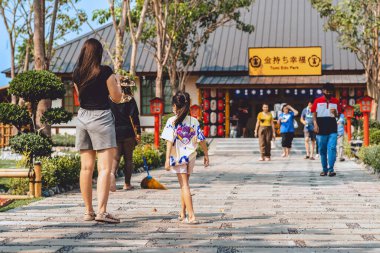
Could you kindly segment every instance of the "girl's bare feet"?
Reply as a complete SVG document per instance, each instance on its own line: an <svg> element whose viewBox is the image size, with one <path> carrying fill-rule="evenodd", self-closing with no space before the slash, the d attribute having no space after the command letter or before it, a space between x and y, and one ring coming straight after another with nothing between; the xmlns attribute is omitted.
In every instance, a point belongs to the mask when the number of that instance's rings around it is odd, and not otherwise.
<svg viewBox="0 0 380 253"><path fill-rule="evenodd" d="M265 160L267 161L271 161L271 158L270 157L266 157Z"/></svg>
<svg viewBox="0 0 380 253"><path fill-rule="evenodd" d="M264 157L262 157L258 160L261 161L265 161Z"/></svg>

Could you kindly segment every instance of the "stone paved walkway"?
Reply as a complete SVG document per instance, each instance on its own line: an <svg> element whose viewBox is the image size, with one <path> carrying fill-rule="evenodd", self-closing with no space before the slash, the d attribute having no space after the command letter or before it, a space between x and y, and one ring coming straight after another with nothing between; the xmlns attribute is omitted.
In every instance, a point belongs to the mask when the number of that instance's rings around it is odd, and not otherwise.
<svg viewBox="0 0 380 253"><path fill-rule="evenodd" d="M380 182L351 161L337 164L338 177L334 178L319 177L319 161L306 161L298 156L288 159L274 158L272 162L260 163L254 156L211 156L212 167L205 169L197 160L196 171L191 180L194 197L195 209L202 224L196 225L182 224L176 221L179 208L179 189L175 175L169 174L159 169L152 174L169 187L169 191L139 190L127 192L120 191L111 194L109 209L121 217L122 223L118 225L108 225L81 221L83 207L80 194L76 192L45 199L26 207L0 214L0 252L125 252L129 250L136 252L221 252L279 252L380 252ZM136 185L143 175L139 175L133 178Z"/></svg>

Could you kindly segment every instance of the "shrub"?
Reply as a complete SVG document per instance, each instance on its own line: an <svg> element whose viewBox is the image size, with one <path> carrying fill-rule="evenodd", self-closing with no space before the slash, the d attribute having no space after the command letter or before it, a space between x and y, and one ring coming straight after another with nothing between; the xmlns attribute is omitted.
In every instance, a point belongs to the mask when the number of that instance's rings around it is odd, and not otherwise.
<svg viewBox="0 0 380 253"><path fill-rule="evenodd" d="M11 124L15 126L18 130L21 130L21 127L26 125L31 124L31 119L28 111L26 107L20 107L20 106L8 103L0 103L0 122L4 123L5 124Z"/></svg>
<svg viewBox="0 0 380 253"><path fill-rule="evenodd" d="M379 129L380 131L380 122L376 120L370 119L370 128L373 129Z"/></svg>
<svg viewBox="0 0 380 253"><path fill-rule="evenodd" d="M12 178L8 181L7 186L10 190L10 194L15 195L26 195L29 190L29 179L25 178Z"/></svg>
<svg viewBox="0 0 380 253"><path fill-rule="evenodd" d="M370 129L370 137L369 135L371 145L375 145L380 144L380 129L378 129L372 128L374 129Z"/></svg>
<svg viewBox="0 0 380 253"><path fill-rule="evenodd" d="M66 133L63 135L59 134L55 135L52 135L52 138L53 146L59 146L70 147L74 147L75 145L75 138L77 138L73 135L70 135Z"/></svg>
<svg viewBox="0 0 380 253"><path fill-rule="evenodd" d="M69 122L72 118L73 114L64 110L63 108L49 108L43 115L41 119L41 122L44 124L49 124L49 125L65 123Z"/></svg>
<svg viewBox="0 0 380 253"><path fill-rule="evenodd" d="M61 79L51 72L44 70L40 71L35 70L24 72L19 74L10 82L9 93L23 98L27 101L34 103L39 101L43 99L52 99L52 100L63 97L65 93L65 89Z"/></svg>
<svg viewBox="0 0 380 253"><path fill-rule="evenodd" d="M80 156L58 156L60 157L46 158L41 159L42 166L43 184L43 188L51 188L56 186L63 187L72 186L76 185L79 181L80 167Z"/></svg>
<svg viewBox="0 0 380 253"><path fill-rule="evenodd" d="M37 134L31 133L21 134L15 136L10 139L10 146L13 152L25 155L29 158L28 163L30 165L35 157L49 156L52 152L52 143L50 139L46 137Z"/></svg>
<svg viewBox="0 0 380 253"><path fill-rule="evenodd" d="M370 166L376 170L376 171L380 171L380 145L375 145L367 147L362 147L360 151L359 152L359 158L366 164Z"/></svg>
<svg viewBox="0 0 380 253"><path fill-rule="evenodd" d="M162 164L160 152L151 145L147 144L143 145L138 145L135 149L133 155L133 162L135 166L135 168L138 168L143 167L143 155L147 160L148 166L151 166L155 168L159 167Z"/></svg>
<svg viewBox="0 0 380 253"><path fill-rule="evenodd" d="M42 167L42 185L43 189L49 189L55 187L65 188L69 186L75 186L79 182L80 166L80 156L60 156L62 157L44 158L41 159ZM10 179L7 185L8 188L11 189L11 194L26 194L28 191L28 187L29 179Z"/></svg>

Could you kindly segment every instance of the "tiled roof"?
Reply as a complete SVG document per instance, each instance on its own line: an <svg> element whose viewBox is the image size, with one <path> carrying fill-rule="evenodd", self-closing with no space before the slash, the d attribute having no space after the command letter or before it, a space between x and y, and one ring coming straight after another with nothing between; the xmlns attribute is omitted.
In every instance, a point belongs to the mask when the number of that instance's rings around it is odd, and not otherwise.
<svg viewBox="0 0 380 253"><path fill-rule="evenodd" d="M250 11L242 10L242 17L244 21L255 26L255 31L250 34L237 30L232 23L219 28L210 36L208 43L200 48L196 64L191 70L197 72L225 72L248 71L248 47L293 47L322 46L323 70L362 70L363 68L354 54L340 48L337 41L337 34L332 32L325 32L323 28L324 21L312 7L309 0L257 0L250 8ZM88 38L96 37L93 31L57 47L51 66L51 70L56 73L72 73L82 45ZM138 51L137 72L156 72L154 59L148 51L144 49L144 45L140 45ZM104 39L108 47L113 48L115 43L114 31L111 24L108 24L96 30ZM131 50L128 38L124 40L126 45L125 68L128 69ZM105 55L105 63L110 64L109 58Z"/></svg>

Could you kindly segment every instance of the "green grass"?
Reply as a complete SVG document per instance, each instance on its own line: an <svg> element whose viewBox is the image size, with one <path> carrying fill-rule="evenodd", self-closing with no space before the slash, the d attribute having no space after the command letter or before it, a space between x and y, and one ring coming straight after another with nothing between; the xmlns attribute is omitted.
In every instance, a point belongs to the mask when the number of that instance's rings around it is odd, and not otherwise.
<svg viewBox="0 0 380 253"><path fill-rule="evenodd" d="M12 209L27 205L36 201L42 200L44 198L36 198L32 199L27 199L19 200L15 200L10 204L4 207L0 207L0 212L5 212Z"/></svg>
<svg viewBox="0 0 380 253"><path fill-rule="evenodd" d="M0 160L0 169L3 169L16 168L17 161L13 160Z"/></svg>

